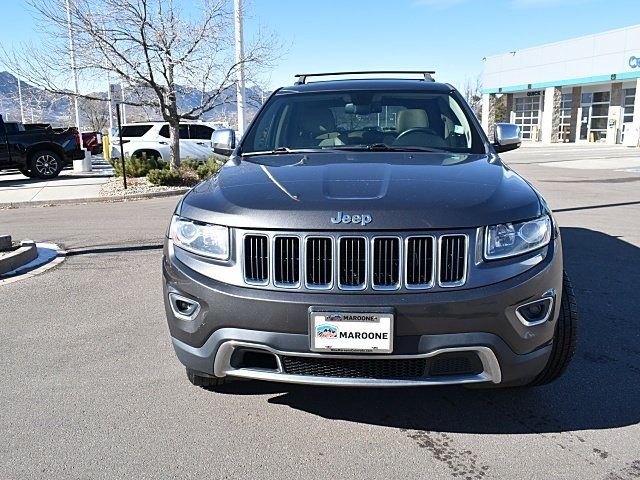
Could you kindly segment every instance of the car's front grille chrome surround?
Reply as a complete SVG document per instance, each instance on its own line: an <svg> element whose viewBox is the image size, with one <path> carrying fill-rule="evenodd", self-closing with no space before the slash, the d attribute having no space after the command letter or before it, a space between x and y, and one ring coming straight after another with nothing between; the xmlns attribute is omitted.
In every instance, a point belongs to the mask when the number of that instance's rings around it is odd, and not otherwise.
<svg viewBox="0 0 640 480"><path fill-rule="evenodd" d="M338 259L338 266L339 270L338 281L338 287L343 290L362 290L366 288L367 284L368 262L368 243L365 237L353 236L339 238Z"/></svg>
<svg viewBox="0 0 640 480"><path fill-rule="evenodd" d="M274 284L279 287L286 288L297 288L300 284L300 239L296 236L281 236L279 235L274 238L274 261L273 266Z"/></svg>
<svg viewBox="0 0 640 480"><path fill-rule="evenodd" d="M436 241L434 236L424 235L426 236L411 236L406 238L405 245L405 286L409 289L427 289L433 287L436 273Z"/></svg>
<svg viewBox="0 0 640 480"><path fill-rule="evenodd" d="M463 233L434 233L398 235L368 233L363 235L336 232L326 233L268 232L254 233L245 230L240 243L244 283L254 286L315 291L378 291L382 293L401 290L412 291L461 287L467 283L470 246L469 234Z"/></svg>
<svg viewBox="0 0 640 480"><path fill-rule="evenodd" d="M457 235L440 235L439 242L440 257L439 262L439 285L442 287L455 287L463 285L466 281L467 269L467 251L468 237L464 235L455 234Z"/></svg>
<svg viewBox="0 0 640 480"><path fill-rule="evenodd" d="M269 282L269 241L267 235L251 234L245 236L243 244L244 250L243 254L244 272L245 281L249 284L256 285L267 285Z"/></svg>
<svg viewBox="0 0 640 480"><path fill-rule="evenodd" d="M400 287L401 253L402 243L400 237L374 237L372 241L371 270L371 284L373 289L378 290L396 290Z"/></svg>
<svg viewBox="0 0 640 480"><path fill-rule="evenodd" d="M307 237L305 241L305 265L306 269L305 282L305 286L310 289L316 289L320 290L333 288L333 240L331 237L319 237Z"/></svg>

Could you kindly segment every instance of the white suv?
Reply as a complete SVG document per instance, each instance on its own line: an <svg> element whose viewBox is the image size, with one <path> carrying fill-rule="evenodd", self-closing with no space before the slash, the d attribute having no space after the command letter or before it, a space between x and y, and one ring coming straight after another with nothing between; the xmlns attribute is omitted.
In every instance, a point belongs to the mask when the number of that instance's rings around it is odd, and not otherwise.
<svg viewBox="0 0 640 480"><path fill-rule="evenodd" d="M169 162L170 155L169 124L164 122L141 122L122 125L122 135L124 155L129 156L146 154L147 157L154 157ZM179 136L180 140L180 156L182 161L188 158L203 162L211 157L211 135L215 129L213 124L202 122L185 122L180 124ZM116 128L111 138L111 158L120 158L120 148L118 132Z"/></svg>

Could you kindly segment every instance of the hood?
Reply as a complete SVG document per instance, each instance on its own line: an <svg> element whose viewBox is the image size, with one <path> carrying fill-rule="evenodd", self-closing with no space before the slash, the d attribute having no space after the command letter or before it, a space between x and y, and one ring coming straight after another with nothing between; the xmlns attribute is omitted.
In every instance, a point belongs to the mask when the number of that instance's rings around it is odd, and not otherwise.
<svg viewBox="0 0 640 480"><path fill-rule="evenodd" d="M382 152L342 152L329 151L320 153L272 155L230 160L217 176L197 186L183 200L180 215L197 220L242 228L306 230L386 230L464 228L527 219L541 215L542 206L533 188L514 172L503 165L497 156L473 154Z"/></svg>

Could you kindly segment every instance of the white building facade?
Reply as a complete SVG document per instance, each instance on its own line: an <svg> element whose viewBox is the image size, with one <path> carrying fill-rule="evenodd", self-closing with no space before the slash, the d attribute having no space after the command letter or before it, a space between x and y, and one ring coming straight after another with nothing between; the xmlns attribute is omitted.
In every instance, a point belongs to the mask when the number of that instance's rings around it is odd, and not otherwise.
<svg viewBox="0 0 640 480"><path fill-rule="evenodd" d="M487 132L492 132L496 117L496 100L506 94L506 112L500 120L520 124L524 140L551 143L575 142L580 143L592 142L636 146L640 145L640 25L628 27L489 57L485 59L483 79L482 124Z"/></svg>

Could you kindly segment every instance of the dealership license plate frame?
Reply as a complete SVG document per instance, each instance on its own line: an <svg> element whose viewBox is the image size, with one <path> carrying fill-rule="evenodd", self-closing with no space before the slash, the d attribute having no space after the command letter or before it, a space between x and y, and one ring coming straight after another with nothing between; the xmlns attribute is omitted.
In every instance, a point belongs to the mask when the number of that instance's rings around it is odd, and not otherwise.
<svg viewBox="0 0 640 480"><path fill-rule="evenodd" d="M375 354L388 354L393 353L395 334L395 310L392 308L370 308L348 307L310 307L308 314L309 347L311 352L320 353L331 353L362 354L366 355ZM376 315L382 318L389 318L389 324L388 331L389 335L388 348L360 348L356 347L346 348L330 348L317 346L316 337L316 316L325 315L325 322L331 325L336 324L340 325L342 323L327 320L327 316L332 315L359 315ZM341 321L353 325L360 325L367 324L370 322L346 321Z"/></svg>

